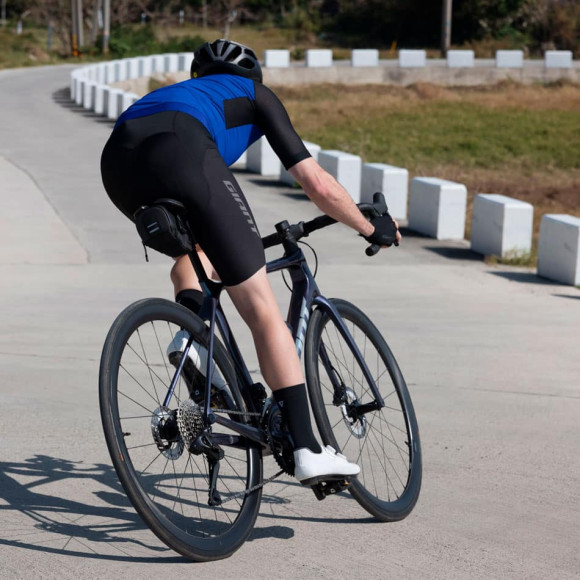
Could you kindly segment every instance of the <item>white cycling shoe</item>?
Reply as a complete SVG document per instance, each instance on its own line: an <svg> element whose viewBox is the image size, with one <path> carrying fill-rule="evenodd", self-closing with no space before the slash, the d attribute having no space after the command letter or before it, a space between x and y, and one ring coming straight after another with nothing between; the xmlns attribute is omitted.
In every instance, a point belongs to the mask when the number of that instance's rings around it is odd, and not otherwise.
<svg viewBox="0 0 580 580"><path fill-rule="evenodd" d="M314 485L322 481L326 481L356 476L360 473L360 469L358 465L352 463L343 455L337 452L330 446L322 447L321 453L315 453L307 448L301 448L294 451L295 469L295 477L304 485Z"/></svg>
<svg viewBox="0 0 580 580"><path fill-rule="evenodd" d="M185 374L189 377L191 382L203 382L206 376L208 353L207 349L195 341L193 341L188 353L188 360L184 365ZM189 337L189 333L184 330L179 330L167 348L167 355L171 364L177 368L181 359L181 355L185 350ZM226 382L217 366L214 364L213 369L212 384L216 389L223 390L230 392Z"/></svg>

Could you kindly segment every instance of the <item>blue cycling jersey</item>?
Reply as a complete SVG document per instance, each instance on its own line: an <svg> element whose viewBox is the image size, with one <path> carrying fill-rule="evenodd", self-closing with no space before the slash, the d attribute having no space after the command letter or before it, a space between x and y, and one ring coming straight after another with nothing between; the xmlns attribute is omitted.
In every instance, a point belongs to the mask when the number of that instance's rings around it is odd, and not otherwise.
<svg viewBox="0 0 580 580"><path fill-rule="evenodd" d="M220 153L227 165L234 163L247 148L264 134L261 128L253 122L240 121L232 123L226 114L226 108L233 104L235 109L238 102L254 107L255 97L254 81L239 76L220 74L187 80L158 89L148 94L129 107L117 120L116 127L128 120L142 117L165 111L181 111L194 117L204 125L214 140Z"/></svg>

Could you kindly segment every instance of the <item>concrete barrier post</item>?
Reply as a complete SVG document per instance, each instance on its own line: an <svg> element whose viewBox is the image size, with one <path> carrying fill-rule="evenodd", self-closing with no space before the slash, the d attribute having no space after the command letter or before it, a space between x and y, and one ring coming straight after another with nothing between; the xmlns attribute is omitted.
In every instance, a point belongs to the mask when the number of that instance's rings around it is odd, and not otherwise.
<svg viewBox="0 0 580 580"><path fill-rule="evenodd" d="M101 84L96 85L95 93L94 112L100 115L107 115L108 99L108 94L111 89L107 85Z"/></svg>
<svg viewBox="0 0 580 580"><path fill-rule="evenodd" d="M291 186L295 186L296 182L293 176L281 165L280 177L280 181ZM316 162L318 159L318 155L321 149L319 145L305 141L304 140L304 145Z"/></svg>
<svg viewBox="0 0 580 580"><path fill-rule="evenodd" d="M152 61L152 72L162 73L166 72L165 69L165 55L161 54L159 55L154 55L150 57Z"/></svg>
<svg viewBox="0 0 580 580"><path fill-rule="evenodd" d="M135 102L140 98L137 94L129 92L123 92L122 96L121 105L121 109L120 114L126 110Z"/></svg>
<svg viewBox="0 0 580 580"><path fill-rule="evenodd" d="M502 195L494 194L477 194L474 200L471 233L471 250L486 255L493 255L501 257L518 257L529 253L531 249L533 218L533 206L528 203Z"/></svg>
<svg viewBox="0 0 580 580"><path fill-rule="evenodd" d="M437 239L463 239L465 232L465 221L467 192L466 187L462 184L437 178L421 177L412 179L409 198L409 228L416 231Z"/></svg>
<svg viewBox="0 0 580 580"><path fill-rule="evenodd" d="M115 75L116 81L123 81L127 79L127 60L116 60L115 63Z"/></svg>
<svg viewBox="0 0 580 580"><path fill-rule="evenodd" d="M275 176L279 176L280 172L280 162L278 157L265 137L262 137L252 144L247 150L247 168L248 170L261 175Z"/></svg>
<svg viewBox="0 0 580 580"><path fill-rule="evenodd" d="M346 190L356 203L360 203L361 173L361 168L362 164L361 157L344 152L333 150L324 150L319 152L318 161L320 165L334 177Z"/></svg>
<svg viewBox="0 0 580 580"><path fill-rule="evenodd" d="M110 88L108 93L107 110L106 114L108 119L116 120L122 111L123 97L124 91L118 89Z"/></svg>
<svg viewBox="0 0 580 580"><path fill-rule="evenodd" d="M127 75L127 79L134 79L139 78L139 58L130 58L126 59Z"/></svg>
<svg viewBox="0 0 580 580"><path fill-rule="evenodd" d="M542 217L540 228L537 271L540 276L566 284L578 286L580 282L580 218L562 214L547 214Z"/></svg>
<svg viewBox="0 0 580 580"><path fill-rule="evenodd" d="M152 70L152 60L150 56L144 57L138 57L139 69L139 77L146 77L151 76Z"/></svg>
<svg viewBox="0 0 580 580"><path fill-rule="evenodd" d="M572 68L572 51L554 51L546 51L545 56L545 68Z"/></svg>
<svg viewBox="0 0 580 580"><path fill-rule="evenodd" d="M191 64L193 60L194 54L193 52L178 53L178 71L185 71L189 72L191 68Z"/></svg>
<svg viewBox="0 0 580 580"><path fill-rule="evenodd" d="M76 83L75 94L74 102L78 105L82 105L83 103L85 88L86 80L83 76L79 75L76 79Z"/></svg>
<svg viewBox="0 0 580 580"><path fill-rule="evenodd" d="M447 68L472 68L474 65L474 51L470 50L449 50L447 54Z"/></svg>
<svg viewBox="0 0 580 580"><path fill-rule="evenodd" d="M178 54L174 53L164 54L164 72L171 73L178 72L179 69L178 64Z"/></svg>
<svg viewBox="0 0 580 580"><path fill-rule="evenodd" d="M399 68L420 68L426 66L426 50L419 50L401 49L399 52Z"/></svg>
<svg viewBox="0 0 580 580"><path fill-rule="evenodd" d="M332 66L333 60L332 50L328 49L310 49L306 51L306 66L311 68L314 67L328 67Z"/></svg>
<svg viewBox="0 0 580 580"><path fill-rule="evenodd" d="M371 203L374 192L382 192L385 196L389 212L394 219L407 219L408 185L408 169L377 163L367 163L362 166L361 191L361 201Z"/></svg>
<svg viewBox="0 0 580 580"><path fill-rule="evenodd" d="M379 51L376 49L353 49L351 53L351 65L354 67L374 67L378 66L379 62Z"/></svg>
<svg viewBox="0 0 580 580"><path fill-rule="evenodd" d="M96 86L96 83L92 81L88 81L85 85L84 93L83 98L83 108L88 110L92 110L94 106Z"/></svg>
<svg viewBox="0 0 580 580"><path fill-rule="evenodd" d="M523 68L523 50L497 50L496 53L496 68Z"/></svg>
<svg viewBox="0 0 580 580"><path fill-rule="evenodd" d="M106 68L104 63L96 65L95 78L95 82L98 84L106 84Z"/></svg>
<svg viewBox="0 0 580 580"><path fill-rule="evenodd" d="M116 61L112 61L105 63L105 84L109 84L113 83L117 81L116 74Z"/></svg>
<svg viewBox="0 0 580 580"><path fill-rule="evenodd" d="M290 65L290 50L265 50L263 54L264 56L264 66L267 68L288 68Z"/></svg>

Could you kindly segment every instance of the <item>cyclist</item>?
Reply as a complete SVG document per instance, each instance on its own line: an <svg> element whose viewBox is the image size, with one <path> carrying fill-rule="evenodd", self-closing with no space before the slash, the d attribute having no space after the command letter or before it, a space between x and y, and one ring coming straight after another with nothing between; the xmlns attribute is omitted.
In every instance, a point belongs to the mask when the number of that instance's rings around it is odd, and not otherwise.
<svg viewBox="0 0 580 580"><path fill-rule="evenodd" d="M369 242L384 246L400 237L397 224L388 215L369 221L362 215L346 191L313 160L292 125L285 109L273 92L262 84L262 71L255 53L248 47L224 39L205 44L195 52L189 80L153 91L135 103L120 116L102 154L101 167L104 186L113 203L132 221L138 209L160 198L174 198L184 203L198 245L196 249L210 277L222 280L235 306L251 330L262 374L280 407L294 444L295 476L303 483L329 476L356 476L360 469L330 447L321 447L314 436L302 370L292 338L280 312L266 274L264 249L252 212L235 178L228 167L257 139L265 135L284 165L310 198L322 211L358 232ZM170 274L177 301L198 313L203 301L203 294L189 258L177 255ZM167 348L170 356L184 349L188 337L181 334ZM199 352L191 348L193 362L201 371Z"/></svg>

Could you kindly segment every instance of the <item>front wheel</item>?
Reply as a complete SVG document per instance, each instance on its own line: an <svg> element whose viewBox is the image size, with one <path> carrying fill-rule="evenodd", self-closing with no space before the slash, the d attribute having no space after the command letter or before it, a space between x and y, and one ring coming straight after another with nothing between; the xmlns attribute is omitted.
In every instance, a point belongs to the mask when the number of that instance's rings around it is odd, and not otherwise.
<svg viewBox="0 0 580 580"><path fill-rule="evenodd" d="M362 507L381 521L397 521L406 517L416 504L421 487L422 467L418 425L408 390L398 365L384 338L366 315L354 305L342 300L334 299L332 303L344 321L361 354L384 401L384 406L379 410L373 408L375 397L354 351L345 339L328 313L320 308L314 311L308 327L305 349L306 378L314 416L324 443L332 446L360 466L361 472L348 489Z"/></svg>
<svg viewBox="0 0 580 580"><path fill-rule="evenodd" d="M105 342L100 367L100 404L103 427L113 463L126 494L141 517L155 534L170 547L186 557L198 561L215 560L229 556L242 545L252 531L260 505L261 489L248 493L262 478L261 451L242 438L237 438L237 445L222 444L223 456L219 462L218 473L210 464L209 455L189 447L205 427L202 412L205 390L205 377L186 372L187 360L177 382L173 396L167 401L168 390L176 371L167 349L185 332L193 337L195 342L207 348L210 332L203 322L182 306L160 299L146 299L132 305L122 312L113 324ZM212 387L211 404L213 412L229 414L243 422L245 406L239 390L231 360L216 337L214 345L214 375L218 372L221 378L219 389ZM213 435L236 436L231 432L214 424ZM209 492L212 472L216 483L211 505Z"/></svg>

